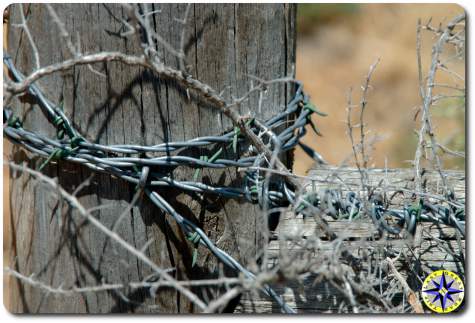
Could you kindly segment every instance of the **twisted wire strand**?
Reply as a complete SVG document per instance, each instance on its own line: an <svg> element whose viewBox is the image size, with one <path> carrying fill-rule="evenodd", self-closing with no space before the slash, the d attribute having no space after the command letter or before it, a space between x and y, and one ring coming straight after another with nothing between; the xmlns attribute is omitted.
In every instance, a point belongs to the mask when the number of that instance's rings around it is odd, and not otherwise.
<svg viewBox="0 0 475 323"><path fill-rule="evenodd" d="M13 113L8 108L4 109L4 135L15 144L19 144L32 152L48 159L52 156L72 162L78 163L97 171L110 173L118 177L138 185L141 179L140 172L134 171L137 167L150 166L183 166L221 168L232 166L239 167L251 166L255 162L256 156L234 160L217 159L213 162L186 156L171 156L157 157L150 159L131 157L106 157L109 153L134 154L146 152L169 152L182 148L197 147L219 143L233 143L236 132L230 132L221 136L211 136L192 139L188 142L174 142L151 146L125 145L116 145L108 146L90 143L75 130L65 115L44 96L37 86L33 84L28 89L29 93L37 100L42 110L56 127L70 138L69 142L59 136L58 140L53 140L43 135L31 132L23 129L21 122L12 123ZM156 206L173 217L187 235L199 234L199 243L206 247L223 263L231 268L241 272L247 277L255 279L255 275L246 269L225 251L217 247L199 227L179 214L156 192L146 188L145 193ZM215 187L201 183L176 181L166 176L152 173L156 180L151 180L146 186L157 186L174 187L196 192L217 194L225 197L240 198L246 196L246 190L221 187ZM295 98L284 112L265 123L270 128L279 125L299 109L298 103L302 100L303 96L300 84ZM265 284L261 290L275 300L285 313L295 313L269 285ZM15 67L10 57L4 56L4 62L17 82L25 78ZM308 110L304 110L304 117L310 114ZM294 145L288 144L286 149L291 149ZM299 124L305 126L302 122L300 117Z"/></svg>
<svg viewBox="0 0 475 323"><path fill-rule="evenodd" d="M361 216L363 204L354 192L349 192L344 198L339 191L326 189L322 192L306 192L301 198L281 179L273 177L267 188L264 184L264 178L258 170L246 169L243 187L224 187L209 185L197 181L196 172L193 181L182 181L173 179L165 173L154 171L155 169L187 166L199 170L203 168L217 168L262 166L270 163L250 145L246 154L252 155L235 159L220 158L224 150L232 147L236 155L241 152L236 148L246 142L237 128L222 135L199 137L185 141L169 142L148 146L130 144L112 145L104 145L90 142L77 131L61 109L46 98L37 85L33 84L27 90L35 98L44 113L57 130L57 140L52 139L42 134L29 131L23 128L21 120L8 108L4 108L3 114L4 124L4 134L9 140L46 159L41 168L52 160L64 160L83 165L95 171L111 174L141 188L155 205L173 218L193 243L203 245L224 264L250 278L255 279L255 275L249 271L222 249L218 248L198 226L178 213L155 189L174 187L181 190L203 194L212 194L227 198L244 199L267 210L292 205L296 212L306 215L316 207L335 219L343 217L352 219ZM252 131L261 138L266 134L268 138L267 146L277 145L280 152L285 152L299 145L311 157L319 163L325 163L323 157L314 150L299 141L306 133L306 126L310 124L315 132L320 133L310 118L314 114L325 115L313 106L304 92L302 84L297 82L295 94L283 111L264 122L251 119L249 125ZM442 223L455 228L465 236L465 212L463 208L447 207L433 204L421 200L419 204L405 207L401 210L385 208L382 202L376 199L371 199L370 217L380 232L385 231L392 234L399 234L404 229L413 235L417 222L424 221ZM219 147L212 156L202 156L198 158L189 156L169 155L170 152L179 153L188 147ZM273 298L285 313L295 313L269 285L264 285L261 290L267 295ZM16 82L21 82L24 78L23 74L16 69L11 58L6 54L3 61ZM155 154L166 153L165 156L144 157L146 153ZM396 219L396 226L388 224L388 217ZM274 131L284 125L285 129L278 133Z"/></svg>

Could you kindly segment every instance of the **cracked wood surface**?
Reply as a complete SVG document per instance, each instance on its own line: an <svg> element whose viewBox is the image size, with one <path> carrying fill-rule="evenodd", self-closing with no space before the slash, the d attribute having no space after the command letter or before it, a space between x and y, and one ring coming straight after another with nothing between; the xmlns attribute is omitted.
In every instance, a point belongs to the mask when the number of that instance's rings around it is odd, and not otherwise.
<svg viewBox="0 0 475 323"><path fill-rule="evenodd" d="M173 82L159 79L142 69L113 63L93 66L107 75L105 79L82 66L41 80L39 84L53 102L64 101L64 110L80 132L90 140L105 144L133 143L147 145L220 133L230 129L232 123L215 109L189 98L186 91ZM251 75L264 79L293 76L295 61L295 5L283 4L192 4L185 33L185 48L188 72L214 88L228 99L244 95L249 89ZM34 183L27 175L12 174L11 186L12 236L17 265L13 268L25 274L37 273L37 278L56 286L86 285L141 280L151 272L140 263L115 246L100 233L81 221L68 207L57 200L54 192ZM198 266L191 268L191 246L173 221L145 199L140 199L116 230L121 236L138 248L153 240L146 253L163 268L176 267L175 278L180 279L195 279L216 276L217 268L215 259L200 246ZM233 200L224 200L209 196L202 200L184 195L177 191L167 190L163 194L180 213L200 224L213 240L244 264L254 259L261 240L255 206ZM21 313L194 312L191 303L171 289L160 289L157 299L151 299L146 291L139 290L125 295L134 302L126 303L118 293L92 293L65 298L48 295L27 286L16 286L10 296L14 300L11 311ZM121 51L131 55L141 53L140 45L134 38L125 40L119 37L124 10L121 6L110 4L53 5L74 40L79 34L82 52ZM93 212L100 221L110 227L132 199L135 191L131 185L102 174L94 174L85 168L61 162L46 167L44 171L71 192L87 179L92 182L77 194L85 207L108 206ZM37 43L42 65L50 64L65 59L68 54L44 5L25 5L25 11L32 34ZM261 105L257 94L239 107L239 112L265 119L281 111L292 94L290 86L279 85L270 88ZM186 4L159 5L161 12L153 16L155 29L174 47L180 46L181 26L177 19L183 19ZM9 51L19 69L27 73L32 72L33 64L29 43L20 29L9 28ZM54 137L54 131L37 107L26 99L15 105L13 110L21 112L26 128ZM223 171L205 171L201 173L203 182L224 185L237 185L241 183L240 172L231 169ZM27 160L36 169L42 160L27 157L20 149L14 148L13 155L16 162ZM166 64L178 67L177 58L162 48L157 49ZM194 175L191 169L174 170L175 179L189 179ZM18 9L12 6L9 24L19 22ZM210 151L188 150L186 154L203 155ZM205 293L219 293L215 289Z"/></svg>

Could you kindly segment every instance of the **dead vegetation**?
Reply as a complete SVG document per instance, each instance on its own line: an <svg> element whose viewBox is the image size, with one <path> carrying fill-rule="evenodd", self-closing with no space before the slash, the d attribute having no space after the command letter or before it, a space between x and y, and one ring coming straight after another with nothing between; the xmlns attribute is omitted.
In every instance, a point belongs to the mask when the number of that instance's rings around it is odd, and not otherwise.
<svg viewBox="0 0 475 323"><path fill-rule="evenodd" d="M429 22L417 26L417 35L428 31L434 38L430 68L426 73L422 63L424 56L418 49L421 106L416 114L420 124L413 168L408 170L370 169L372 146L379 138L368 134L369 126L364 118L372 106L368 97L379 60L372 65L364 78L357 105L353 103L354 91L350 91L347 98L347 131L351 147L348 157L337 167L321 166L304 177L291 173L279 158L282 146L275 129L259 121L251 125L248 117L239 115L233 108L254 93L265 94L268 87L282 82L294 83L293 78L283 75L281 79L267 80L253 77L249 93L240 98L226 98L207 84L187 73L183 45L177 50L151 28L151 17L157 14L147 5L123 5L128 18L122 21L124 28L120 37L140 37L143 46L140 55L128 55L118 52L84 53L63 26L62 18L57 16L52 5L46 6L69 52L68 59L43 67L22 9L20 22L14 26L23 30L31 44L31 58L35 63L35 69L23 77L4 76L4 106L8 106L26 92L40 98L39 91L31 87L35 82L51 74L63 72L80 65L87 65L91 73L100 75L97 64L113 61L148 69L161 76L172 79L211 103L233 122L234 128L230 143L236 153L236 142L242 135L253 148L248 150L261 162L251 165L240 165L240 171L252 171L256 195L252 198L262 206L261 218L267 220L277 214L281 217L277 228L264 233L267 243L257 259L250 261L246 268L222 250L199 228L185 219L161 196L151 188L149 166L143 166L137 174L125 172L121 167L128 167L132 159L97 161L98 157L87 159L85 155L75 160L75 151L67 150L62 144L22 131L20 121L8 114L3 134L30 150L29 159L36 153L45 158L47 163L63 159L126 179L132 177L139 190L130 205L147 196L174 221L179 225L196 251L200 245L208 248L220 261L220 270L217 279L192 281L176 279L172 274L177 268L161 268L147 253L149 242L139 248L124 240L116 230L118 226L108 227L94 217L94 209L86 209L76 196L87 183L73 192L66 191L55 180L28 166L8 163L13 175L51 188L50 198L67 209L67 214L98 230L113 243L111 247L125 251L150 270L150 275L138 281L105 281L97 285L54 286L37 278L38 273L24 273L16 270L17 259L11 259L10 266L3 271L21 281L20 285L43 290L48 297L66 297L71 295L110 292L116 293L125 302L134 302L126 296L130 291L143 290L153 299L160 288L173 288L189 300L202 312L221 312L236 296L244 295L236 312L311 312L394 313L423 312L419 292L424 277L433 269L441 266L454 271L465 278L465 175L461 172L446 171L440 158L441 153L464 159L464 153L451 149L438 139L431 121L431 109L447 98L465 99L464 78L450 67L450 61L465 58L465 15L458 16L446 24L435 27ZM71 148L81 147L81 142L72 142L79 137L58 110L53 110L60 116L57 127L71 137ZM160 45L178 60L178 68L167 66L156 49ZM203 286L217 286L215 295L200 297L196 290ZM320 112L303 99L298 106L310 112L304 118ZM449 84L437 82L437 73L449 73L454 82ZM224 265L233 269L240 274L233 278L225 276ZM199 159L205 166L217 159L213 157ZM283 197L287 200L287 204L278 205L270 203ZM185 16L176 20L186 26L189 4ZM128 146L101 148L110 150L133 149ZM120 223L127 214L126 208L115 223ZM92 146L83 140L83 149ZM187 189L193 184L179 183ZM103 204L94 208L107 208ZM444 89L443 93L433 89Z"/></svg>

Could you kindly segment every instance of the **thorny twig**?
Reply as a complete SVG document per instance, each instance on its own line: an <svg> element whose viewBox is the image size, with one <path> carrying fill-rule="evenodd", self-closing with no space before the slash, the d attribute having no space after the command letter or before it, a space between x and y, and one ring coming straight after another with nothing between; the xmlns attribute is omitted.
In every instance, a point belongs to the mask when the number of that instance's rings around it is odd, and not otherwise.
<svg viewBox="0 0 475 323"><path fill-rule="evenodd" d="M293 78L284 78L270 81L254 78L258 83L257 87L252 86L249 92L240 98L227 100L208 85L186 73L184 50L184 36L190 5L187 6L183 19L177 21L183 26L179 50L175 49L153 29L150 17L158 12L146 4L141 6L123 5L131 20L123 22L127 29L121 36L135 35L139 29L145 31L146 39L143 45L143 55L134 56L116 52L104 52L92 54L80 54L68 60L55 64L37 69L21 82L6 82L5 90L13 95L25 92L30 85L47 75L69 69L77 65L116 61L149 69L163 77L175 80L186 88L194 91L228 116L255 148L269 163L269 167L254 167L253 170L265 171L267 181L271 174L278 174L294 187L296 192L294 210L299 201L307 205L317 224L317 228L326 235L334 249L331 257L321 253L322 239L313 237L304 241L289 239L294 246L304 249L303 253L293 252L285 255L278 266L272 271L266 271L266 262L264 262L264 279L257 275L256 280L237 278L221 278L212 281L182 282L165 275L169 271L154 267L144 253L149 243L139 250L135 249L120 238L114 229L110 230L104 227L93 217L88 216L91 210L79 209L80 214L84 216L108 236L155 270L159 269L163 278L157 282L142 282L73 288L67 290L60 287L55 289L14 271L10 273L28 283L50 291L66 294L77 292L92 292L101 290L166 286L172 287L183 293L205 312L214 312L226 305L228 301L247 289L251 285L255 286L277 279L284 273L286 277L302 277L310 273L324 276L346 295L354 312L361 311L363 302L359 298L368 299L368 309L372 309L373 304L388 311L392 310L390 303L393 296L388 290L383 297L370 286L381 284L381 278L376 278L370 268L364 278L362 267L343 265L340 259L344 257L350 265L356 257L352 256L350 248L343 245L343 238L336 235L322 216L327 211L321 207L316 207L304 200L305 189L301 183L301 179L292 174L277 156L278 152L262 139L266 136L273 137L273 129L268 129L258 122L262 130L261 134L255 134L236 111L235 107L247 100L251 93L257 91L261 93L266 86L278 82L294 82ZM372 74L379 60L371 66L362 91L362 97L360 103L360 148L351 137L354 156L361 175L363 189L368 185L367 180L368 153L365 149L365 137L363 116L367 102L366 98ZM237 284L225 293L223 298L212 301L206 305L185 287L206 285L207 284ZM77 208L81 207L75 197L60 189L53 179L46 180L41 173L11 165L20 169L57 188L67 201ZM170 53L178 58L179 69L175 69L163 63L156 51L160 44ZM369 253L375 252L375 246L366 246ZM348 122L350 133L354 127L349 116ZM350 114L352 105L350 96L348 106ZM361 164L358 159L359 151L362 156ZM69 38L67 33L61 32L62 36ZM420 196L428 196L427 192ZM448 37L453 40L455 35ZM118 222L123 218L119 215ZM56 22L60 30L61 25ZM429 102L433 103L433 97Z"/></svg>
<svg viewBox="0 0 475 323"><path fill-rule="evenodd" d="M373 74L377 66L380 61L379 57L370 67L363 86L362 88L362 92L360 104L360 116L359 120L360 124L360 135L361 153L363 161L363 166L366 170L368 166L368 156L365 152L365 140L364 119L364 115L365 109L367 105L367 99L368 91L370 87L370 81Z"/></svg>
<svg viewBox="0 0 475 323"><path fill-rule="evenodd" d="M364 113L366 109L368 101L367 100L368 92L370 88L370 81L375 70L380 61L379 57L370 67L368 73L365 78L365 80L361 88L361 97L359 107L359 124L355 125L352 124L352 112L355 107L352 102L352 89L349 89L347 101L347 133L350 139L355 163L360 174L361 187L368 197L372 196L373 192L369 186L369 180L367 171L369 158L367 151L365 149L366 144L365 139L365 132ZM359 136L360 141L357 146L352 128L359 127L360 131ZM364 209L369 210L368 203L365 198L364 203ZM361 162L358 156L359 152L361 156ZM371 147L371 143L369 147Z"/></svg>
<svg viewBox="0 0 475 323"><path fill-rule="evenodd" d="M201 309L204 310L206 306L199 298L189 290L178 284L173 277L169 275L167 271L159 267L147 256L142 252L138 250L126 241L115 232L109 229L88 212L78 200L77 198L66 191L53 179L44 175L40 172L31 169L25 166L20 166L10 162L9 167L14 170L24 172L29 174L38 180L50 186L58 192L75 210L90 223L119 245L156 272L163 279L170 283L176 290L180 292Z"/></svg>
<svg viewBox="0 0 475 323"><path fill-rule="evenodd" d="M367 97L370 86L371 78L380 60L379 57L370 67L362 88L361 101L360 99L359 124L354 126L351 121L352 113L354 106L352 102L352 89L349 90L347 104L347 130L352 146L355 163L360 173L363 189L368 189L367 185L367 172L369 157L365 149L366 145L365 138L365 131L364 114L367 104ZM359 127L360 131L359 135L360 139L359 145L356 145L353 131L354 127ZM358 150L361 155L361 162L358 156Z"/></svg>
<svg viewBox="0 0 475 323"><path fill-rule="evenodd" d="M36 279L34 274L27 276L20 273L10 268L4 268L4 273L15 277L21 280L30 286L37 287L53 294L59 294L67 296L71 296L80 293L94 293L102 291L106 291L131 288L132 290L144 288L152 288L156 290L160 287L173 287L177 285L188 287L198 287L220 285L226 285L243 284L244 280L240 278L225 277L214 279L189 280L183 281L174 281L172 282L164 280L152 281L130 282L124 283L104 283L100 285L79 287L75 286L69 287L67 288L62 286L54 287L46 284ZM176 269L172 268L173 269L165 269L164 272L172 272Z"/></svg>
<svg viewBox="0 0 475 323"><path fill-rule="evenodd" d="M394 264L394 263L390 258L386 258L386 260L392 272L396 278L402 286L405 293L408 299L408 301L412 307L415 313L424 313L424 311L416 293L410 288L406 281L398 271Z"/></svg>
<svg viewBox="0 0 475 323"><path fill-rule="evenodd" d="M415 192L421 192L421 171L420 162L422 155L422 151L427 144L425 137L427 135L430 141L430 146L432 153L432 161L441 178L445 193L448 194L451 190L448 186L447 180L442 168L442 162L436 150L440 147L435 137L434 128L432 122L430 109L434 101L433 94L433 89L436 82L436 74L438 69L448 70L441 64L440 59L444 46L450 38L455 27L465 20L465 14L461 14L448 23L443 30L439 28L438 39L432 48L432 52L431 65L426 80L425 85L423 85L422 70L421 47L421 24L418 20L417 33L417 56L420 87L420 92L423 102L422 107L421 126L418 133L418 144L416 150L414 161L415 177Z"/></svg>

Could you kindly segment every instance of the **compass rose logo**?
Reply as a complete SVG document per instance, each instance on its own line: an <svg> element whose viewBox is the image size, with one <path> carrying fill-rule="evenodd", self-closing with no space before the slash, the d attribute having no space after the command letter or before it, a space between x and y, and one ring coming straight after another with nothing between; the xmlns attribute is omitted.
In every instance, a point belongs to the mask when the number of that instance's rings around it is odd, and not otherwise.
<svg viewBox="0 0 475 323"><path fill-rule="evenodd" d="M448 313L453 311L460 306L464 297L464 286L462 280L453 272L445 270L439 270L432 273L426 278L422 287L422 291L424 303L432 310L438 313Z"/></svg>

